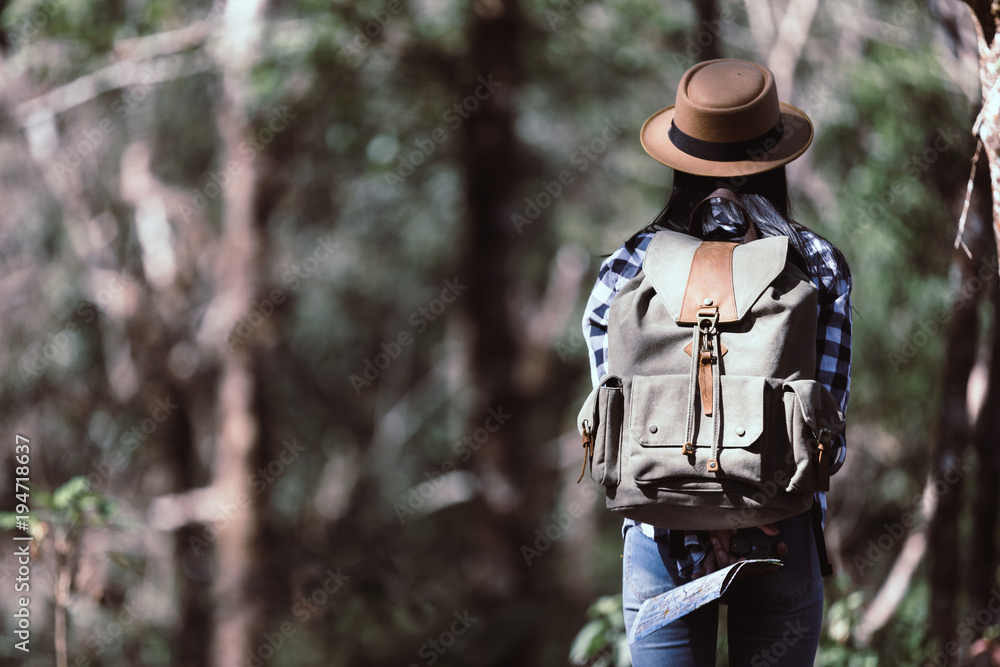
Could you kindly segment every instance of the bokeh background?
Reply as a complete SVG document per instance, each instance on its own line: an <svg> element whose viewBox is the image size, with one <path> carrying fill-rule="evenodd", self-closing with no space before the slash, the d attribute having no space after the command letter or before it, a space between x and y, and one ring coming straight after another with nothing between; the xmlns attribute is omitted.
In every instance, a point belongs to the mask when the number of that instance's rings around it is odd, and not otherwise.
<svg viewBox="0 0 1000 667"><path fill-rule="evenodd" d="M976 3L985 22L982 76L973 12L955 0L561 0L17 0L0 2L0 472L0 663L13 665L354 666L629 664L620 626L621 526L590 479L576 485L583 457L573 419L591 381L580 319L601 258L656 215L669 194L670 172L642 152L637 133L646 116L670 103L685 68L716 56L753 59L773 68L781 97L808 112L816 126L814 146L789 168L795 217L842 248L854 274L854 364L846 467L833 479L827 537L837 574L830 578L819 665L997 665L997 520L1000 336L989 166L996 150L976 151L976 134L995 127L996 105L975 123L997 73L988 3ZM31 512L30 655L16 648L16 513L25 498ZM30 497L16 497L17 435L29 439Z"/></svg>

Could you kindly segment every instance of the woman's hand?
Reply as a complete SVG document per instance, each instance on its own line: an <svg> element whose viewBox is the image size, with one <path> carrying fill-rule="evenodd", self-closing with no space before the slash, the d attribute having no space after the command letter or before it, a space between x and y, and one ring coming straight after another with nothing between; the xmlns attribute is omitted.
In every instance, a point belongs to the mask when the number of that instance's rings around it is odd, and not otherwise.
<svg viewBox="0 0 1000 667"><path fill-rule="evenodd" d="M704 562L705 575L721 569L747 558L732 559L729 553L731 540L736 531L724 529L708 531L711 542L711 548L706 555ZM766 524L759 527L762 532L771 537L779 535L779 531L774 524ZM783 556L787 554L788 548L784 542L778 542L776 548L777 556Z"/></svg>

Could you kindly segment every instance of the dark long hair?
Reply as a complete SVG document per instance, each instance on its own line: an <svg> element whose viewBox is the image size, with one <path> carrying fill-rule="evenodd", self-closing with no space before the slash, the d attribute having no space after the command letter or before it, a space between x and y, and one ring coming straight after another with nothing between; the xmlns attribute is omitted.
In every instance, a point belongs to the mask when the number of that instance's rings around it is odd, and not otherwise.
<svg viewBox="0 0 1000 667"><path fill-rule="evenodd" d="M789 237L794 262L805 268L805 259L808 255L805 241L800 233L805 227L790 217L790 205L785 168L780 167L749 176L731 177L726 178L701 176L675 170L670 198L663 208L650 224L635 235L629 240L634 240L639 233L666 229L703 237L702 220L691 221L691 217L697 204L719 187L725 187L732 190L753 221L762 237L783 235ZM723 206L733 206L728 201L722 200Z"/></svg>

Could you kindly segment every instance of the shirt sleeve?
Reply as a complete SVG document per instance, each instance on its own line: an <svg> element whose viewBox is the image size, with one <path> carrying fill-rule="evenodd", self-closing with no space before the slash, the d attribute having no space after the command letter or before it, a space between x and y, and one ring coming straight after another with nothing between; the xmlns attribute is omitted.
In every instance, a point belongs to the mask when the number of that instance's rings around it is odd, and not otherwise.
<svg viewBox="0 0 1000 667"><path fill-rule="evenodd" d="M851 379L852 329L851 304L852 278L844 256L830 244L812 235L808 242L811 249L818 249L810 258L814 271L813 281L818 286L818 322L816 340L817 359L816 380L825 386L838 402L842 413L846 414ZM834 442L834 455L830 470L831 475L841 468L846 457L846 439L842 433Z"/></svg>
<svg viewBox="0 0 1000 667"><path fill-rule="evenodd" d="M615 296L624 284L637 275L641 267L652 233L641 233L621 246L602 262L595 285L589 297L582 323L584 336L588 344L592 382L595 387L607 371L608 312Z"/></svg>

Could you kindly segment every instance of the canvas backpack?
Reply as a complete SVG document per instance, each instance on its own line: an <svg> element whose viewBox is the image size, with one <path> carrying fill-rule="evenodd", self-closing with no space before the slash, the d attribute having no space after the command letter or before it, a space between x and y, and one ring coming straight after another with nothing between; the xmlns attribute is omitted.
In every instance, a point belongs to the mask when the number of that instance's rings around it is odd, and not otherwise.
<svg viewBox="0 0 1000 667"><path fill-rule="evenodd" d="M661 230L651 238L640 272L622 287L608 310L607 372L585 401L577 419L585 450L584 471L589 462L593 479L606 488L607 508L624 517L669 529L706 530L759 526L810 511L816 490L828 490L831 441L845 426L838 404L828 389L816 381L817 287L790 258L788 237L757 238L751 223L745 243L703 241L691 235ZM739 205L732 192L720 189L704 200L722 196Z"/></svg>

